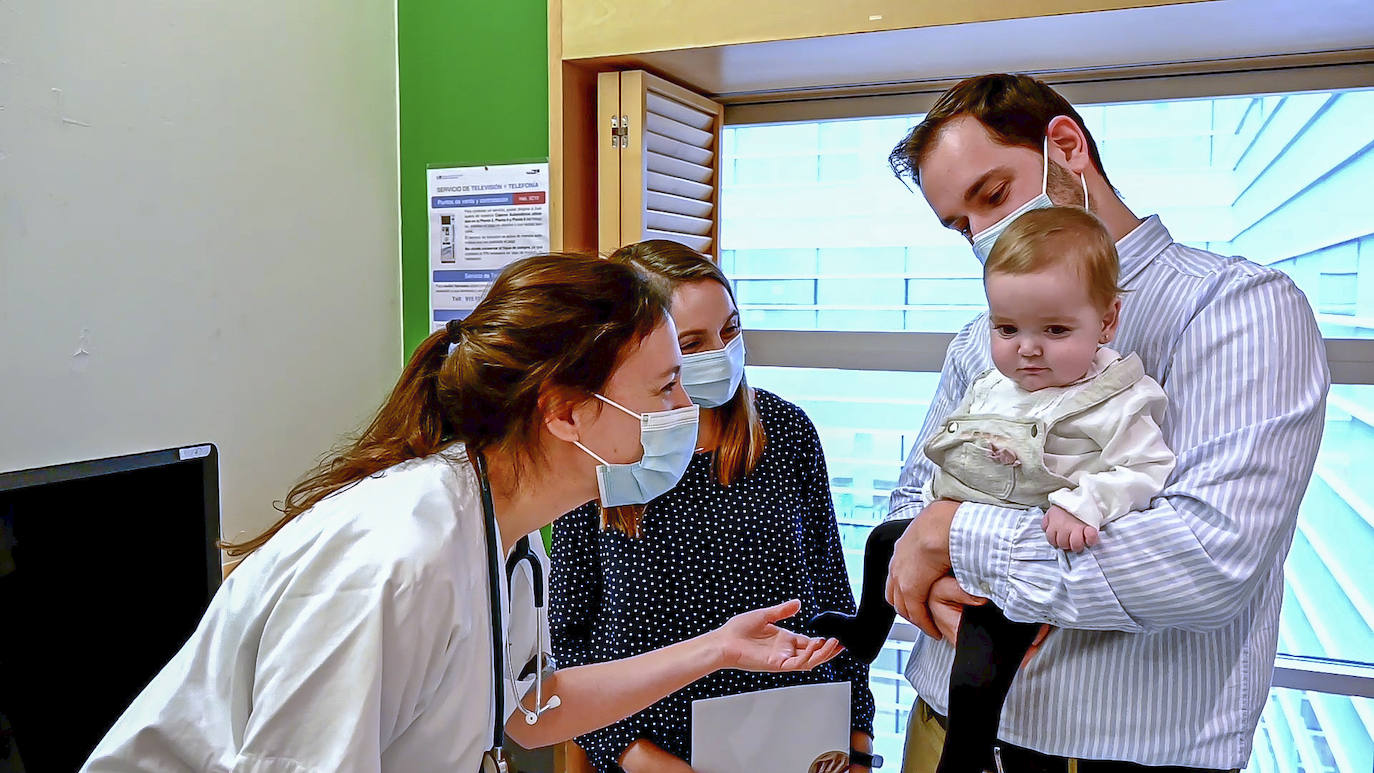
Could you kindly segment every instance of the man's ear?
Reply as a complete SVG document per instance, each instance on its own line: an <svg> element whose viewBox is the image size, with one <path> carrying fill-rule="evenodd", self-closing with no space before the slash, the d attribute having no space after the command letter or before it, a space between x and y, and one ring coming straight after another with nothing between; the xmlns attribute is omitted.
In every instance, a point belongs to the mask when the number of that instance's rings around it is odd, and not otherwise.
<svg viewBox="0 0 1374 773"><path fill-rule="evenodd" d="M1052 160L1071 171L1076 175L1083 175L1095 169L1088 148L1087 135L1079 124L1073 119L1063 114L1052 119L1047 126L1046 132Z"/></svg>
<svg viewBox="0 0 1374 773"><path fill-rule="evenodd" d="M1114 339L1119 325L1120 313L1122 302L1119 296L1113 300L1113 301L1103 319L1103 330L1100 339L1100 343L1104 345L1109 343Z"/></svg>
<svg viewBox="0 0 1374 773"><path fill-rule="evenodd" d="M574 390L561 387L541 386L538 402L538 407L545 427L554 437L567 442L576 442L582 440L582 435L589 423L595 418L597 406L590 404L597 402Z"/></svg>

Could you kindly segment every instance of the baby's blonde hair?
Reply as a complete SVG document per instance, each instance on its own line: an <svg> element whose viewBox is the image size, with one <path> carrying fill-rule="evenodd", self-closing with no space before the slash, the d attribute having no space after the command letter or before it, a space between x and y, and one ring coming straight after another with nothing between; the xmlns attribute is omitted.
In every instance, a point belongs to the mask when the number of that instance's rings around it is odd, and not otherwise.
<svg viewBox="0 0 1374 773"><path fill-rule="evenodd" d="M1057 206L1029 211L1015 219L997 239L984 267L984 279L994 273L1017 275L1037 272L1062 262L1068 262L1086 283L1090 299L1096 308L1106 311L1123 292L1119 285L1119 258L1113 240L1099 219L1083 208L1071 206Z"/></svg>

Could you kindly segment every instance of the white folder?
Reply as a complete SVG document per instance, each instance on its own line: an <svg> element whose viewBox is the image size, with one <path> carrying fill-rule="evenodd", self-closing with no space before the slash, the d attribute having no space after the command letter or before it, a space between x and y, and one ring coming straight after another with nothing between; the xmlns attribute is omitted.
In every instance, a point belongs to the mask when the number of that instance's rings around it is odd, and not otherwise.
<svg viewBox="0 0 1374 773"><path fill-rule="evenodd" d="M850 742L850 682L838 682L788 687L695 701L692 705L691 767L699 773L847 773Z"/></svg>

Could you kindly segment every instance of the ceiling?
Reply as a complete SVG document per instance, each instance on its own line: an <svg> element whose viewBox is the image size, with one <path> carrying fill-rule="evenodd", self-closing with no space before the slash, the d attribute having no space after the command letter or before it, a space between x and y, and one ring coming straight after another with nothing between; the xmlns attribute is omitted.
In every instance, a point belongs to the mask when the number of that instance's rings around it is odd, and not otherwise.
<svg viewBox="0 0 1374 773"><path fill-rule="evenodd" d="M1075 14L648 53L617 60L658 71L725 102L753 101L780 92L946 80L984 72L1012 71L1044 73L1374 48L1374 3L1369 0L1215 0L1205 2Z"/></svg>

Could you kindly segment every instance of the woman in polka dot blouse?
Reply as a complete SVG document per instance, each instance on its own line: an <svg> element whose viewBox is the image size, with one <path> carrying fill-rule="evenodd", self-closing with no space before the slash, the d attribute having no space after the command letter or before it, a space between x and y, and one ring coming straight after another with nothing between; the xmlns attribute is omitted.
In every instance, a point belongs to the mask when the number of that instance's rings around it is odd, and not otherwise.
<svg viewBox="0 0 1374 773"><path fill-rule="evenodd" d="M766 391L750 389L743 379L743 346L737 309L727 279L715 264L676 242L653 240L623 247L611 256L667 283L684 359L683 387L702 408L698 451L678 486L646 506L637 537L614 527L627 521L614 508L603 514L594 502L554 522L550 618L555 658L562 667L623 658L706 633L739 612L797 598L802 610L781 626L810 634L805 622L822 610L854 610L854 602L843 558L823 454L815 427L800 408ZM806 673L770 674L723 671L702 679L623 721L577 739L598 771L688 770L691 703L696 700L803 683L851 681L853 748L870 752L874 705L868 682L868 665L846 654Z"/></svg>

